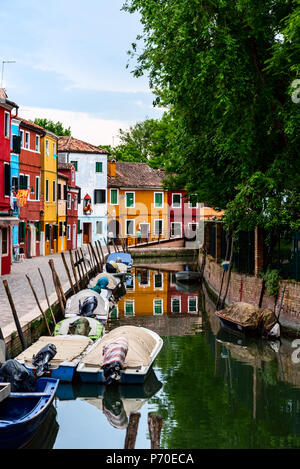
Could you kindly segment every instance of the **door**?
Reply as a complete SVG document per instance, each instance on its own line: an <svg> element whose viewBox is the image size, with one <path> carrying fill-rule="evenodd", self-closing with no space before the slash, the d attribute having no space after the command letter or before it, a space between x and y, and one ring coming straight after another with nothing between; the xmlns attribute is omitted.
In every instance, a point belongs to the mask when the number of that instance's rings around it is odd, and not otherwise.
<svg viewBox="0 0 300 469"><path fill-rule="evenodd" d="M89 237L90 229L90 223L83 223L83 244L85 244L89 243L90 239L89 240L90 236Z"/></svg>
<svg viewBox="0 0 300 469"><path fill-rule="evenodd" d="M150 224L148 223L140 223L140 227L141 237L142 239L146 239L147 240L149 236L150 228Z"/></svg>

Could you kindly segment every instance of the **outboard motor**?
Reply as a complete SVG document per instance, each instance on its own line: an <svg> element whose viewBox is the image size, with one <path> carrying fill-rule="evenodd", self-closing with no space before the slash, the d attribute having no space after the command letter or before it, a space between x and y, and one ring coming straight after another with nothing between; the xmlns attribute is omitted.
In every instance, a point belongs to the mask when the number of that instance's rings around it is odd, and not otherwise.
<svg viewBox="0 0 300 469"><path fill-rule="evenodd" d="M28 371L24 365L13 359L10 359L3 363L0 369L0 378L2 378L4 382L7 382L11 384L11 392L34 392L36 389L36 380L34 376Z"/></svg>
<svg viewBox="0 0 300 469"><path fill-rule="evenodd" d="M91 317L93 314L98 304L98 300L97 299L95 296L90 296L84 300L82 304L81 303L79 300L79 315L87 317Z"/></svg>
<svg viewBox="0 0 300 469"><path fill-rule="evenodd" d="M121 378L121 370L123 367L128 350L128 342L125 337L121 337L114 340L103 347L103 353L104 357L103 364L103 370L105 379L105 384L109 385L113 383L117 383Z"/></svg>
<svg viewBox="0 0 300 469"><path fill-rule="evenodd" d="M43 376L45 374L49 371L49 363L54 356L56 355L57 351L57 350L54 344L48 344L42 348L36 355L33 355L32 362L36 369L36 376L39 377Z"/></svg>

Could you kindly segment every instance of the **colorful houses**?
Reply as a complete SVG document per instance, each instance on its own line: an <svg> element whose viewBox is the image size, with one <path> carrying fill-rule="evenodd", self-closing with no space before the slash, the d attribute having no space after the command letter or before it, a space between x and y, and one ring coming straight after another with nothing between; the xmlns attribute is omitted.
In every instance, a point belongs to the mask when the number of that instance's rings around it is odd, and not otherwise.
<svg viewBox="0 0 300 469"><path fill-rule="evenodd" d="M67 199L66 210L66 224L67 250L76 249L77 247L77 235L78 213L78 204L80 200L80 188L76 184L76 173L74 165L71 163L58 163L58 170L60 175L64 175L67 179L66 192ZM61 191L59 189L58 193Z"/></svg>
<svg viewBox="0 0 300 469"><path fill-rule="evenodd" d="M11 132L11 113L14 108L17 110L18 106L13 102L9 100L4 89L0 88L0 93L0 175L0 274L2 275L10 273L12 252L12 228L14 224L18 223L16 217L13 217L13 213L11 191L11 161L10 154Z"/></svg>
<svg viewBox="0 0 300 469"><path fill-rule="evenodd" d="M99 240L104 245L104 238L107 234L107 202L106 198L107 186L107 160L108 152L98 147L74 138L70 137L59 137L58 141L59 161L65 163L71 163L75 166L77 184L81 189L81 197L78 204L78 246Z"/></svg>
<svg viewBox="0 0 300 469"><path fill-rule="evenodd" d="M57 200L57 138L55 134L46 130L42 139L41 146L41 196L43 199L44 204L41 215L41 255L48 255L53 252L57 252Z"/></svg>
<svg viewBox="0 0 300 469"><path fill-rule="evenodd" d="M22 198L22 204L19 200L19 216L20 220L19 229L19 241L20 251L24 253L27 258L35 257L40 255L40 248L41 218L44 207L44 194L41 193L41 139L45 134L45 130L33 123L29 121L19 117L20 123L20 127L21 147L19 165L19 187L18 192L22 191L28 196Z"/></svg>
<svg viewBox="0 0 300 469"><path fill-rule="evenodd" d="M107 232L115 237L120 236L127 238L129 244L135 243L144 240L162 239L168 237L168 193L163 188L163 184L164 174L163 170L150 168L146 163L135 163L110 160L108 164L108 225Z"/></svg>

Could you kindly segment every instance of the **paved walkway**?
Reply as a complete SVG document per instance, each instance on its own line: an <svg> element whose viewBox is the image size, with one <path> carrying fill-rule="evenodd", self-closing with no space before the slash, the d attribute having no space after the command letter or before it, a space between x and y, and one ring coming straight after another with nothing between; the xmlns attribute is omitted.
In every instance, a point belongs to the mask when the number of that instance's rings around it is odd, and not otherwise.
<svg viewBox="0 0 300 469"><path fill-rule="evenodd" d="M39 268L44 278L49 299L52 305L57 299L52 277L52 273L49 264L49 260L53 259L55 268L62 284L64 291L69 290L70 286L61 255L62 254L58 253L49 256L32 258L17 263L13 263L11 273L0 277L0 324L4 337L8 337L12 332L17 331L11 309L2 280L6 279L12 296L21 326L26 324L36 318L41 314L26 276L28 275L37 294L40 304L45 312L48 308L47 302L41 278L37 268ZM65 258L69 267L70 273L74 283L75 281L72 272L69 253L65 251ZM107 252L106 247L102 248L105 255Z"/></svg>

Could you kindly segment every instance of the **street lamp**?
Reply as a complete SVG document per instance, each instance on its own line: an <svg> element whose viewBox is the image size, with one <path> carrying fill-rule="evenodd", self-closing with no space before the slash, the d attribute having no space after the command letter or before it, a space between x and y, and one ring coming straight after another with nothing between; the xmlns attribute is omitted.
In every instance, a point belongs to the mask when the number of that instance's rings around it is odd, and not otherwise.
<svg viewBox="0 0 300 469"><path fill-rule="evenodd" d="M3 85L3 80L4 68L4 64L7 63L16 63L16 61L8 60L10 61L2 61L2 69L1 84L1 89Z"/></svg>

